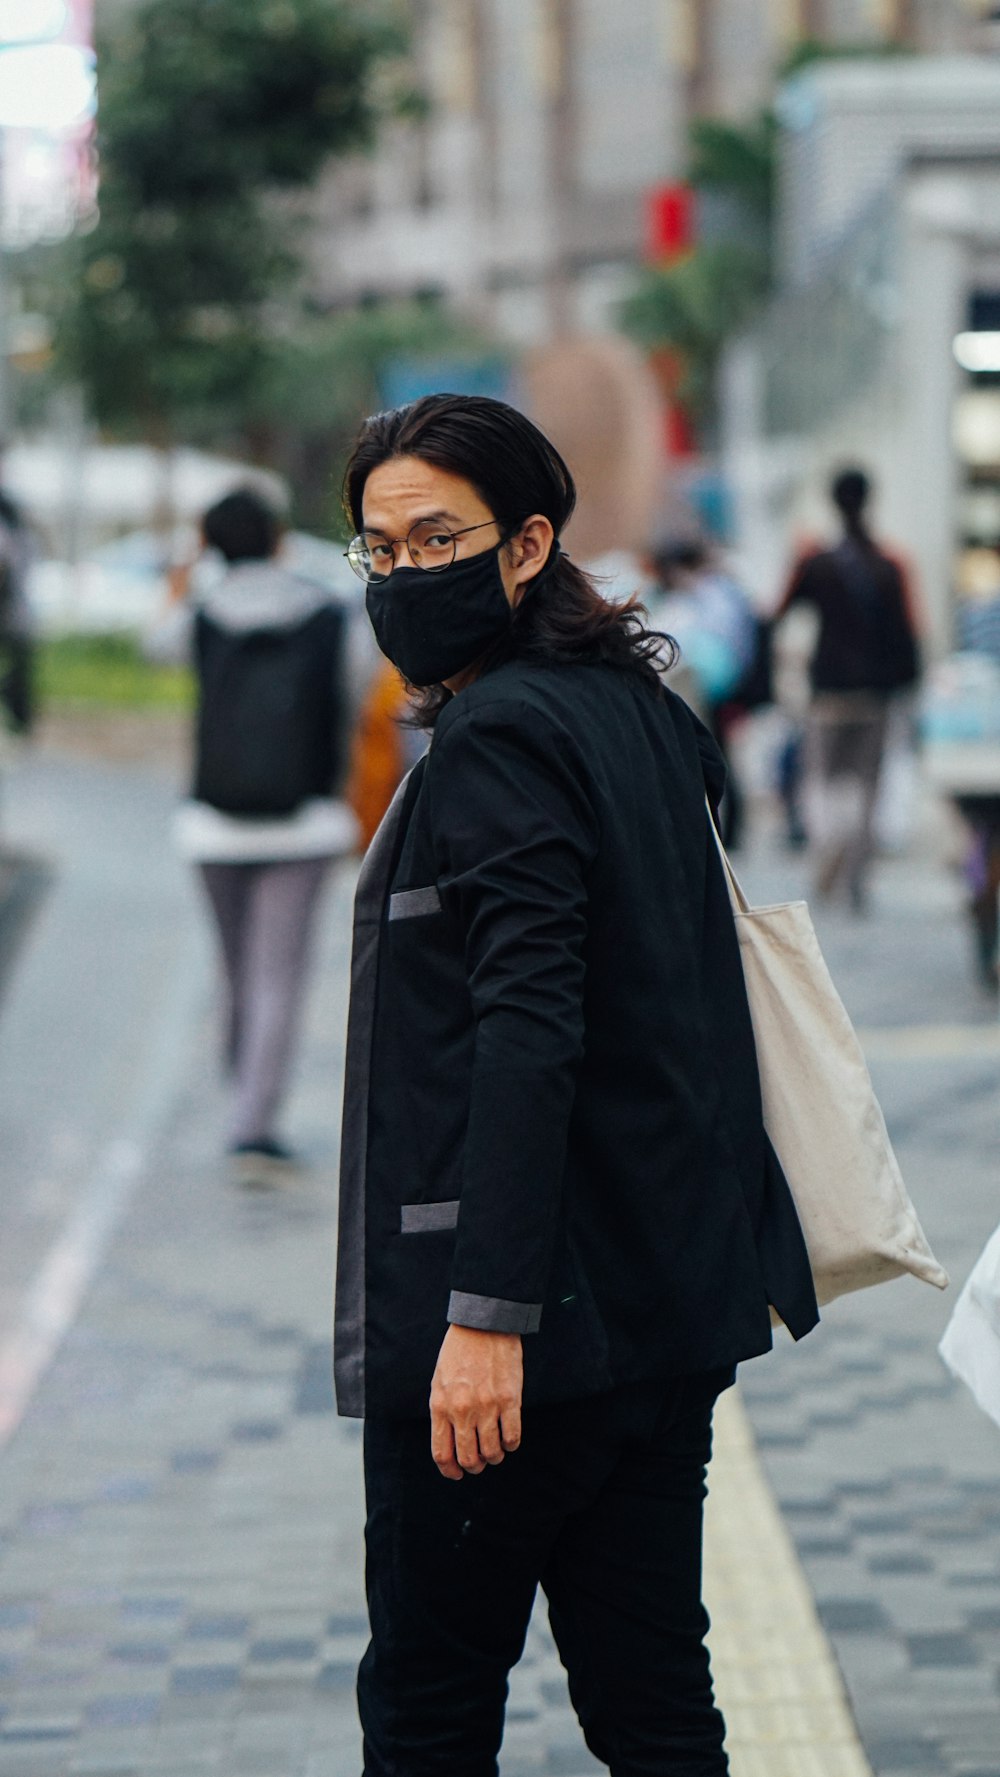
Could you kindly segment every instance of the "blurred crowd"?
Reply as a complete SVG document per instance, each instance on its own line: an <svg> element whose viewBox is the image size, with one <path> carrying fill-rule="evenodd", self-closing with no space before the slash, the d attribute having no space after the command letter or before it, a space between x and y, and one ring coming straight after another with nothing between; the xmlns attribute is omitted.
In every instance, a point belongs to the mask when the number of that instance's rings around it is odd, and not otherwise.
<svg viewBox="0 0 1000 1777"><path fill-rule="evenodd" d="M830 532L799 547L783 588L750 594L738 562L692 509L626 557L588 562L607 598L639 601L650 627L673 638L680 654L666 675L709 727L730 769L723 813L724 841L736 851L746 837L748 806L771 806L778 842L808 850L813 894L865 914L877 851L904 843L912 823L920 745L928 778L958 816L978 981L996 990L1000 880L1000 792L976 763L993 740L1000 703L1000 571L961 607L956 651L923 677L920 602L902 552L882 541L872 523L872 483L862 467L846 466L830 483ZM410 717L406 685L378 652L365 614L363 582L290 536L273 496L249 484L217 500L203 516L197 548L171 567L166 605L144 632L143 649L153 661L191 665L197 686L193 781L176 817L176 846L196 871L216 933L226 995L224 1057L231 1084L229 1142L234 1164L252 1175L296 1164L279 1130L320 891L333 861L365 851L400 782L428 743ZM0 691L8 729L25 734L34 722L33 633L27 587L33 551L31 529L12 500L0 496Z"/></svg>
<svg viewBox="0 0 1000 1777"><path fill-rule="evenodd" d="M197 688L191 791L176 811L176 848L195 870L216 937L225 987L223 1054L231 1090L228 1141L234 1167L251 1177L296 1165L279 1128L321 890L334 861L365 851L401 780L428 743L409 715L407 686L377 651L365 612L363 579L322 572L288 533L274 498L249 484L216 501L203 515L198 546L170 571L168 598L142 639L148 658L192 666ZM650 627L673 638L680 652L667 677L710 729L730 768L723 813L725 843L736 851L746 837L749 807L771 806L774 837L791 848L808 848L814 894L865 914L876 851L908 822L921 707L930 748L977 705L992 712L1000 666L1000 587L969 608L958 651L921 691L921 623L917 596L901 554L880 541L871 522L871 481L862 469L850 465L832 481L830 535L802 547L769 606L746 587L737 560L691 512L616 564L589 563L607 597L640 602ZM30 530L11 501L0 503L0 689L10 726L25 732L32 723L32 633L25 588L31 552ZM1000 796L945 785L966 826L965 860L980 980L995 987L1000 856Z"/></svg>

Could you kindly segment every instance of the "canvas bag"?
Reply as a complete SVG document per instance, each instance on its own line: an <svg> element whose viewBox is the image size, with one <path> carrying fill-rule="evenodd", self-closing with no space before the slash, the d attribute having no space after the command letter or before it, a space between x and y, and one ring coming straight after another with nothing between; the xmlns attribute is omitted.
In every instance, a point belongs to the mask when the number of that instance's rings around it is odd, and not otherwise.
<svg viewBox="0 0 1000 1777"><path fill-rule="evenodd" d="M765 1127L788 1181L805 1238L819 1303L909 1273L943 1290L949 1279L931 1251L903 1182L858 1039L829 974L804 900L751 909L711 822L726 877L737 930L758 1058Z"/></svg>

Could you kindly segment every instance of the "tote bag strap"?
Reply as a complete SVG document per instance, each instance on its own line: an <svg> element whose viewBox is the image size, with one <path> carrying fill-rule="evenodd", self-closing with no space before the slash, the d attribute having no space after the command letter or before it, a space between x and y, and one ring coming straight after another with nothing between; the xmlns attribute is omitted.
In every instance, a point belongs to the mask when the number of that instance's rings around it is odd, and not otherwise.
<svg viewBox="0 0 1000 1777"><path fill-rule="evenodd" d="M751 910L749 901L737 877L724 847L716 825L710 802L706 794L705 802L711 832L716 844L722 865L734 910L745 913Z"/></svg>

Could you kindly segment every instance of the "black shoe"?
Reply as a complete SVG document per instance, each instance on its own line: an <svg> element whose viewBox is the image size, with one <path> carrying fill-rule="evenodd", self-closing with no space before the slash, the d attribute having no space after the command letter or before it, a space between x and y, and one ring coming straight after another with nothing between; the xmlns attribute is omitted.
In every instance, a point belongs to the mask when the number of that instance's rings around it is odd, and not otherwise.
<svg viewBox="0 0 1000 1777"><path fill-rule="evenodd" d="M229 1158L239 1182L249 1186L272 1186L292 1180L302 1169L294 1153L285 1145L273 1138L266 1137L233 1145L229 1150Z"/></svg>

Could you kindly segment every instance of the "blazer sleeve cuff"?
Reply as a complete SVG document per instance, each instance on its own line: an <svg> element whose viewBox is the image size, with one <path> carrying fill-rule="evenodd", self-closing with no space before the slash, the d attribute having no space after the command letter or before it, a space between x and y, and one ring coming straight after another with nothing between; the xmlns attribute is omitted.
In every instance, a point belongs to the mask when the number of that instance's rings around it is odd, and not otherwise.
<svg viewBox="0 0 1000 1777"><path fill-rule="evenodd" d="M477 1330L505 1333L529 1334L536 1333L540 1327L542 1304L525 1303L452 1290L450 1297L447 1319L451 1323L461 1325Z"/></svg>

